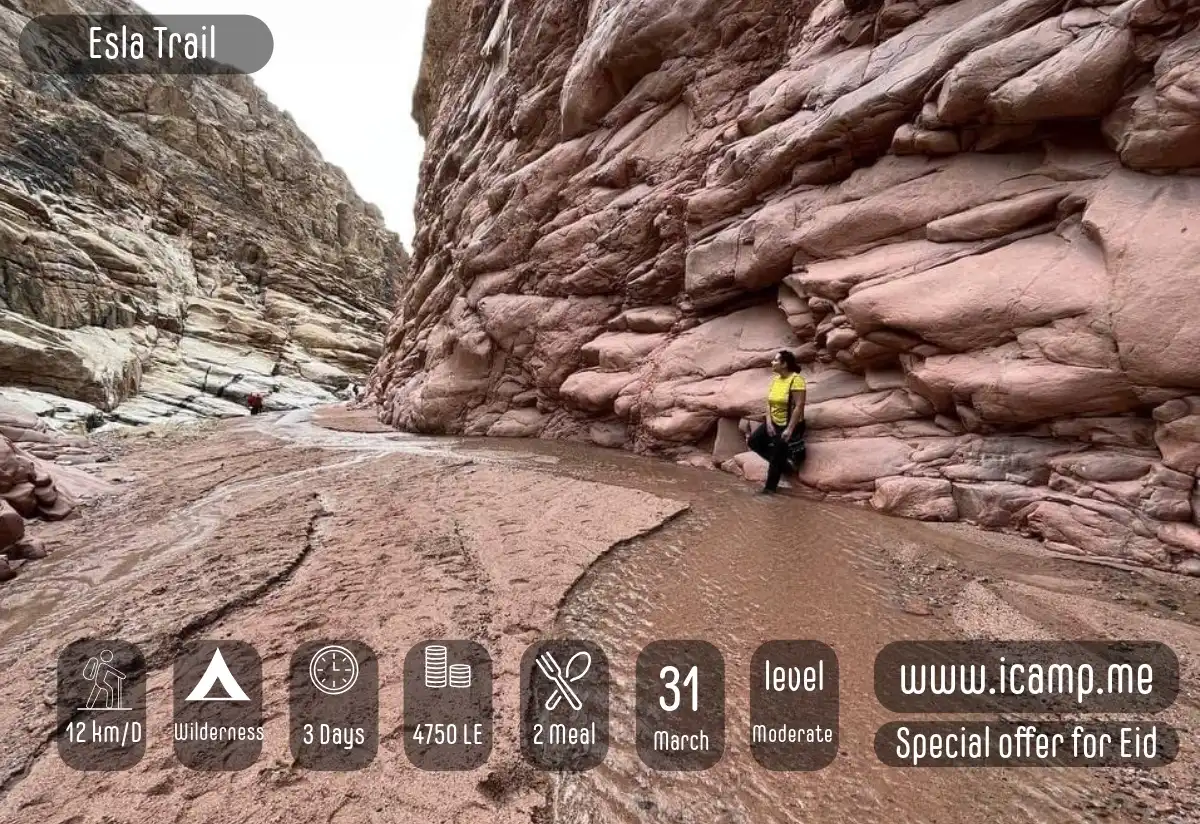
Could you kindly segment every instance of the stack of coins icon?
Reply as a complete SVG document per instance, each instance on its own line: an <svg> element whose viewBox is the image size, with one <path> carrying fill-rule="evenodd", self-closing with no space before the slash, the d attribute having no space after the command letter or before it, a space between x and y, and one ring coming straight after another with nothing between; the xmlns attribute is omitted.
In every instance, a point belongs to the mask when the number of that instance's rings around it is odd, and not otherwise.
<svg viewBox="0 0 1200 824"><path fill-rule="evenodd" d="M447 684L447 647L439 645L430 645L425 648L425 671L424 680L426 688L444 688Z"/></svg>
<svg viewBox="0 0 1200 824"><path fill-rule="evenodd" d="M457 664L449 666L449 683L452 688L470 688L472 678L470 665L462 664Z"/></svg>

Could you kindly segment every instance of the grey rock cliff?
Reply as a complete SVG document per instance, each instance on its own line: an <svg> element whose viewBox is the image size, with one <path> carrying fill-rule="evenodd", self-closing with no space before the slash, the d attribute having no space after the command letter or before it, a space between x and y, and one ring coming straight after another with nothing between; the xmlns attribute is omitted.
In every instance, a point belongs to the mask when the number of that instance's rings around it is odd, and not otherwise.
<svg viewBox="0 0 1200 824"><path fill-rule="evenodd" d="M407 255L374 206L361 201L341 171L326 162L288 114L275 108L249 77L57 76L30 73L18 52L18 37L31 16L101 9L94 4L6 0L0 4L0 384L43 393L35 405L78 417L88 410L52 397L82 401L114 420L136 423L174 416L243 414L245 397L253 391L270 392L269 407L288 407L330 400L351 381L364 379L377 359L397 280L407 265ZM106 2L103 10L139 14L136 6ZM9 392L9 399L22 404L30 395Z"/></svg>

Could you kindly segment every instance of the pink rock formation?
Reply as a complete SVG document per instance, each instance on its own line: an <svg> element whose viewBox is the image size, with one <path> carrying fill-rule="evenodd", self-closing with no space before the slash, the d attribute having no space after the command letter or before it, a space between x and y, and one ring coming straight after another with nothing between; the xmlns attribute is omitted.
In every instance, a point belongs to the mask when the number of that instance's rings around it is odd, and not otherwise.
<svg viewBox="0 0 1200 824"><path fill-rule="evenodd" d="M820 493L910 517L961 520L1042 537L1051 547L1193 573L1200 569L1200 144L1200 6L1187 0L1064 3L1059 0L818 0L781 4L758 0L434 0L416 115L427 138L413 264L370 388L386 422L418 431L582 439L700 463L700 449L725 469L755 478L762 468L735 443L747 416L760 414L771 355L788 346L807 364L810 450L801 480Z"/></svg>
<svg viewBox="0 0 1200 824"><path fill-rule="evenodd" d="M6 436L0 434L0 581L8 580L16 574L11 562L35 560L45 557L47 550L41 541L26 535L26 518L40 518L46 520L60 520L71 515L75 508L75 501L57 486L52 475L40 466L38 461L20 449Z"/></svg>

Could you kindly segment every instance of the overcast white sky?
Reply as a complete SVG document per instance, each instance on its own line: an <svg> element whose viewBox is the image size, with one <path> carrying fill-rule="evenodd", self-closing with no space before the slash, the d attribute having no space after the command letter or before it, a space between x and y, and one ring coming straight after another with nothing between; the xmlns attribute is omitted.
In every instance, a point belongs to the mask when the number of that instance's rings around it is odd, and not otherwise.
<svg viewBox="0 0 1200 824"><path fill-rule="evenodd" d="M361 197L380 206L390 228L400 233L407 249L412 247L413 207L423 143L411 118L411 98L418 74L428 0L347 0L321 5L312 0L139 0L143 8L154 14L251 14L266 23L274 37L274 51L269 63L252 77L277 107L287 110L317 145L326 160L343 168Z"/></svg>

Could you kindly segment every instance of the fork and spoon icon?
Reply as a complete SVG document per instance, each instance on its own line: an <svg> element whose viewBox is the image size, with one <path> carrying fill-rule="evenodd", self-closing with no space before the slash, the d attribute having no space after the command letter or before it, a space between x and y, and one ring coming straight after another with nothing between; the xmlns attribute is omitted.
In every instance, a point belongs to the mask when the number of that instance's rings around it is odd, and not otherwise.
<svg viewBox="0 0 1200 824"><path fill-rule="evenodd" d="M568 659L565 667L561 666L549 651L544 651L536 659L537 666L546 678L556 685L556 690L545 703L545 709L552 711L565 699L576 712L582 709L582 702L569 684L579 681L590 671L592 661L590 654L585 651L577 652ZM576 674L572 674L576 662L582 660L582 667Z"/></svg>

